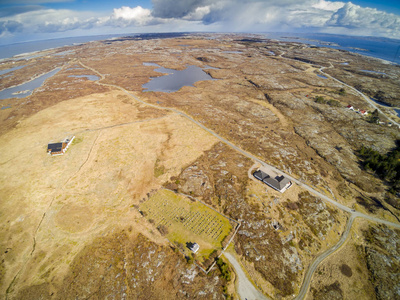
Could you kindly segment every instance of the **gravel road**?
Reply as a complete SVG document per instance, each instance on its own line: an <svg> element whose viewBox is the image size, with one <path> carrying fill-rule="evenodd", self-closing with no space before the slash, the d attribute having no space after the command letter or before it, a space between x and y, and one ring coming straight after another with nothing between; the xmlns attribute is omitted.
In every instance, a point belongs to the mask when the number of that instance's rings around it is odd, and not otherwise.
<svg viewBox="0 0 400 300"><path fill-rule="evenodd" d="M237 283L237 291L241 300L266 300L270 299L266 297L254 287L254 285L250 282L245 274L242 269L240 265L237 261L234 256L229 253L225 252L224 252L223 256L224 255L235 269L235 272L238 278Z"/></svg>

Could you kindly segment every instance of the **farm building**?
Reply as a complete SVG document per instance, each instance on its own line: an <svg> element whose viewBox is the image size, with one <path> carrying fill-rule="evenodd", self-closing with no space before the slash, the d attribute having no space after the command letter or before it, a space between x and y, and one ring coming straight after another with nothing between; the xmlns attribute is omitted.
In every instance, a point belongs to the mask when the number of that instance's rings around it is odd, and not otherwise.
<svg viewBox="0 0 400 300"><path fill-rule="evenodd" d="M282 175L282 176L271 177L271 176L260 170L258 170L253 173L254 177L259 180L276 190L282 193L288 189L292 184L292 182L287 178Z"/></svg>
<svg viewBox="0 0 400 300"><path fill-rule="evenodd" d="M71 138L66 138L63 142L53 143L48 144L47 151L48 154L53 155L60 155L64 154L75 137L74 136Z"/></svg>

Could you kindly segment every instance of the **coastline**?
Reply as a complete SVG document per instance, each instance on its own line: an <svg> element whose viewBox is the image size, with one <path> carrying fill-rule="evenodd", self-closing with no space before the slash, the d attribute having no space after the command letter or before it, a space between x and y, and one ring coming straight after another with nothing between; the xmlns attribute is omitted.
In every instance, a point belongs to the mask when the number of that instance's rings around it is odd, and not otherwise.
<svg viewBox="0 0 400 300"><path fill-rule="evenodd" d="M328 35L322 35L318 40L318 34L304 34L304 36L298 36L294 33L262 33L260 35L269 40L274 40L282 42L292 42L307 45L330 48L347 51L356 54L380 60L383 64L389 64L400 65L400 56L398 62L389 60L389 57L385 58L381 56L390 56L386 53L380 52L376 50L368 49L367 45L357 45L361 41L368 41L371 47L379 43L386 44L398 42L400 48L400 40L386 41L375 41L361 37L353 39L354 44L350 45L345 45L349 42L350 36L335 35L331 37ZM23 43L19 43L4 45L0 45L0 63L9 60L17 60L24 59L24 57L39 54L44 51L51 51L66 47L74 46L96 41L106 40L110 40L132 35L130 34L111 34L109 35L85 36L46 40L34 41ZM334 40L339 38L343 40L343 44ZM32 48L32 51L26 51L26 48ZM332 38L332 41L323 40ZM134 34L140 36L147 34ZM361 54L359 48L364 50ZM10 55L4 53L9 51Z"/></svg>

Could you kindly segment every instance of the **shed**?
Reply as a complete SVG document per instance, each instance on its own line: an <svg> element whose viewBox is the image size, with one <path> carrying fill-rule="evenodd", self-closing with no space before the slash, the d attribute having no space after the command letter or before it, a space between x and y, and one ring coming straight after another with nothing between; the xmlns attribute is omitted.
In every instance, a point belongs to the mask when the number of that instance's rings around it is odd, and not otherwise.
<svg viewBox="0 0 400 300"><path fill-rule="evenodd" d="M196 243L188 243L188 247L190 251L191 250L194 254L195 253L199 250L199 245Z"/></svg>

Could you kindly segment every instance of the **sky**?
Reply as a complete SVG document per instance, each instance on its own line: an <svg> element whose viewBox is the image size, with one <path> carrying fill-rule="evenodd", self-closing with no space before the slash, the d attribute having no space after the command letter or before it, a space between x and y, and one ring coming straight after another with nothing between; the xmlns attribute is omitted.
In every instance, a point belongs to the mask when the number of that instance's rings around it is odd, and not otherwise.
<svg viewBox="0 0 400 300"><path fill-rule="evenodd" d="M400 0L355 0L351 2L320 0L136 0L0 0L0 45L37 40L79 36L159 32L280 32L323 33L394 38L400 40Z"/></svg>

